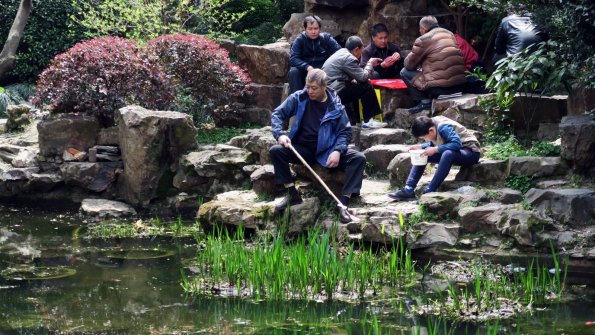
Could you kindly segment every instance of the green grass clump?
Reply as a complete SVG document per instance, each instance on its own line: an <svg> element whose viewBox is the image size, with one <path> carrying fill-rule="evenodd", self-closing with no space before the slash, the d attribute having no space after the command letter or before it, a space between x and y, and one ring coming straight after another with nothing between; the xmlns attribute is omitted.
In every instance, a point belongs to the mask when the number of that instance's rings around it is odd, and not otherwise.
<svg viewBox="0 0 595 335"><path fill-rule="evenodd" d="M526 148L522 145L519 142L514 136L510 136L504 140L490 144L488 146L484 156L487 158L499 160L505 160L511 157L536 156L545 157L560 156L560 146L550 142L538 141L533 142L530 147Z"/></svg>
<svg viewBox="0 0 595 335"><path fill-rule="evenodd" d="M239 128L208 128L200 128L197 133L197 142L204 144L215 144L224 143L228 141L234 137L245 134L245 129Z"/></svg>
<svg viewBox="0 0 595 335"><path fill-rule="evenodd" d="M528 192L532 188L536 185L532 177L524 176L516 176L512 175L505 178L505 186L512 189L517 190L524 194Z"/></svg>
<svg viewBox="0 0 595 335"><path fill-rule="evenodd" d="M127 238L153 236L172 236L176 237L187 236L193 236L201 229L197 221L191 225L185 224L180 216L175 220L165 222L158 218L151 220L139 220L135 222L125 222L107 221L89 226L84 238L98 238L102 239L117 238Z"/></svg>
<svg viewBox="0 0 595 335"><path fill-rule="evenodd" d="M355 250L353 245L341 248L331 232L323 233L317 230L288 243L280 236L273 238L263 238L252 245L245 241L243 229L239 228L234 235L218 230L206 238L204 251L197 253L197 263L201 269L195 278L183 278L182 285L185 291L192 294L207 294L227 288L233 289L240 296L249 296L258 300L263 299L281 300L294 299L330 300L338 294L362 298L371 294L386 286L398 287L411 281L415 275L414 264L409 250L400 241L392 250L382 250L377 253L370 250Z"/></svg>

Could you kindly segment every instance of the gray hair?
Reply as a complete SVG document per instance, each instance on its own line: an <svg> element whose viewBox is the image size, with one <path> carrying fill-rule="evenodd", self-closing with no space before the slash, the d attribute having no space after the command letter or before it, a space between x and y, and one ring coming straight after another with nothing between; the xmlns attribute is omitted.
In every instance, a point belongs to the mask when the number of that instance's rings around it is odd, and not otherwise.
<svg viewBox="0 0 595 335"><path fill-rule="evenodd" d="M319 28L322 28L321 23L321 18L315 15L309 15L305 17L303 21L303 27L306 28L307 28L308 24L310 24L317 23Z"/></svg>
<svg viewBox="0 0 595 335"><path fill-rule="evenodd" d="M433 16L425 16L420 20L419 25L427 29L431 28L433 26L439 25L437 19Z"/></svg>
<svg viewBox="0 0 595 335"><path fill-rule="evenodd" d="M363 43L360 37L356 36L350 36L347 40L345 44L345 48L350 52L359 47L363 47Z"/></svg>
<svg viewBox="0 0 595 335"><path fill-rule="evenodd" d="M326 88L328 81L328 77L326 73L323 70L319 69L314 69L310 71L309 71L306 78L306 82L309 83L315 82L316 83L320 86L325 86Z"/></svg>

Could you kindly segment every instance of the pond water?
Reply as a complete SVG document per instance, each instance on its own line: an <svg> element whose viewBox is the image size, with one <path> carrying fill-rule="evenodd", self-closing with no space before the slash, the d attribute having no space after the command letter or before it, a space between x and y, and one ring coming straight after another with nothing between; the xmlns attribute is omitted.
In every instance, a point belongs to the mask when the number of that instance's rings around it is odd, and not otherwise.
<svg viewBox="0 0 595 335"><path fill-rule="evenodd" d="M11 269L47 269L56 268L77 270L63 273L64 277L47 280L33 280L35 275L20 273L15 276L29 280L10 280L0 277L0 334L351 334L595 334L595 325L589 326L586 322L595 320L595 295L589 290L585 290L571 303L551 305L512 321L501 321L497 324L447 323L439 319L411 316L407 311L407 305L414 301L402 295L380 296L365 302L351 303L338 301L328 302L297 301L281 302L257 301L232 297L187 297L180 284L183 260L192 258L197 249L191 239L160 238L132 240L90 240L81 238L81 228L88 224L71 212L51 213L41 209L30 209L0 205L0 271ZM129 258L123 258L120 250L138 249L157 250L165 257L143 260L128 253Z"/></svg>

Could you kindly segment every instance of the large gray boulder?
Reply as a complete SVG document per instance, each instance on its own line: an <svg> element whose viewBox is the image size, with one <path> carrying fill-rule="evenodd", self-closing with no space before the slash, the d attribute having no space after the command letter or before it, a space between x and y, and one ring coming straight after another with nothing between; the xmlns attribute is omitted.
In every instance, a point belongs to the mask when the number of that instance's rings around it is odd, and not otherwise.
<svg viewBox="0 0 595 335"><path fill-rule="evenodd" d="M249 74L252 81L258 84L283 84L286 80L289 67L290 44L286 42L277 42L261 46L241 44L237 48L237 54L238 62L242 68L246 69Z"/></svg>
<svg viewBox="0 0 595 335"><path fill-rule="evenodd" d="M62 156L63 152L69 148L73 148L79 151L86 151L95 145L98 137L100 127L98 121L95 117L89 116L61 115L59 117L41 121L37 124L40 155L46 157Z"/></svg>
<svg viewBox="0 0 595 335"><path fill-rule="evenodd" d="M237 226L241 225L249 229L263 229L275 228L276 222L273 211L275 202L271 202L257 201L257 196L254 192L248 191L232 191L224 193L218 194L214 199L201 205L198 212L198 218L203 225L209 227L220 225ZM276 227L278 229L282 229L291 234L301 232L315 223L320 213L320 201L316 198L306 198L302 204L291 206L287 216L282 218L278 222L284 227Z"/></svg>
<svg viewBox="0 0 595 335"><path fill-rule="evenodd" d="M270 126L257 129L248 129L245 135L236 136L226 143L239 148L242 148L257 155L257 162L262 165L268 164L272 163L269 156L269 149L277 143L273 137Z"/></svg>
<svg viewBox="0 0 595 335"><path fill-rule="evenodd" d="M166 195L158 191L166 192L169 186L175 169L181 156L197 147L196 139L196 131L190 115L169 111L156 111L148 110L139 106L126 106L117 111L116 116L120 147L124 164L124 171L121 182L120 193L127 202L134 205L147 205L152 199Z"/></svg>
<svg viewBox="0 0 595 335"><path fill-rule="evenodd" d="M220 193L243 188L244 184L249 181L249 173L244 172L243 167L254 163L256 156L246 150L231 146L219 144L215 146L210 147L206 150L192 152L183 156L180 161L180 166L173 180L173 186L181 191L198 194L210 197Z"/></svg>
<svg viewBox="0 0 595 335"><path fill-rule="evenodd" d="M406 153L397 154L390 162L387 168L391 185L396 185L400 187L404 186L412 166L410 158L410 154L408 152Z"/></svg>
<svg viewBox="0 0 595 335"><path fill-rule="evenodd" d="M281 99L283 95L283 84L261 84L251 83L249 87L252 93L249 98L249 105L269 110L269 117L267 123L261 123L264 125L270 125L270 112L282 103Z"/></svg>
<svg viewBox="0 0 595 335"><path fill-rule="evenodd" d="M0 160L10 164L15 167L20 168L32 167L37 165L36 156L38 152L37 148L33 147L24 147L6 143L2 143L0 146Z"/></svg>
<svg viewBox="0 0 595 335"><path fill-rule="evenodd" d="M526 200L537 209L540 213L550 216L561 223L567 224L574 228L586 227L595 225L595 191L591 189L548 189L544 190L535 188L528 191L525 196Z"/></svg>
<svg viewBox="0 0 595 335"><path fill-rule="evenodd" d="M461 218L461 229L467 233L473 233L482 232L506 235L512 237L519 246L535 246L538 241L535 232L553 229L553 222L548 218L536 211L521 209L513 205L504 205L491 203L486 205L475 207L467 207L459 210L459 215Z"/></svg>
<svg viewBox="0 0 595 335"><path fill-rule="evenodd" d="M577 115L567 116L563 118L560 124L561 148L561 157L572 162L575 168L580 171L587 171L595 166L595 121L593 116L586 115Z"/></svg>
<svg viewBox="0 0 595 335"><path fill-rule="evenodd" d="M456 217L458 213L458 208L460 204L466 200L465 195L459 193L453 192L430 192L422 195L419 200L419 204L424 206L429 212L437 215L440 217L444 217L446 216L452 219Z"/></svg>
<svg viewBox="0 0 595 335"><path fill-rule="evenodd" d="M407 245L412 249L417 249L433 247L451 247L455 245L458 239L459 233L459 226L456 224L451 224L428 222L423 222L413 225L407 235Z"/></svg>
<svg viewBox="0 0 595 335"><path fill-rule="evenodd" d="M409 113L408 108L403 107L413 107L414 104L410 102L410 99L401 98L403 99L396 99L392 103L394 104L390 108L386 108L383 101L384 117L384 121L387 122L389 127L399 129L405 129L410 130L416 117L421 116L426 116L431 117L430 112L426 110L416 114Z"/></svg>
<svg viewBox="0 0 595 335"><path fill-rule="evenodd" d="M508 164L506 160L500 160L480 159L479 163L469 167L461 168L458 174L456 175L455 180L460 181L467 181L491 184L500 183L504 181L507 176Z"/></svg>
<svg viewBox="0 0 595 335"><path fill-rule="evenodd" d="M501 212L509 211L515 208L514 205L504 205L496 203L490 203L485 205L474 207L466 207L459 209L458 214L460 220L461 230L465 233L476 233L483 232L495 234L499 232L497 225L501 216Z"/></svg>
<svg viewBox="0 0 595 335"><path fill-rule="evenodd" d="M509 157L509 175L536 177L545 177L563 175L568 171L567 167L563 160L559 157L537 157L526 156L522 157Z"/></svg>
<svg viewBox="0 0 595 335"><path fill-rule="evenodd" d="M84 199L79 210L82 215L90 217L97 220L102 219L128 217L135 216L137 213L135 209L129 205L122 202L103 199Z"/></svg>
<svg viewBox="0 0 595 335"><path fill-rule="evenodd" d="M268 164L260 167L254 171L250 175L250 179L252 183L253 190L256 194L260 194L273 193L276 189L276 184L273 165Z"/></svg>
<svg viewBox="0 0 595 335"><path fill-rule="evenodd" d="M114 185L118 175L122 172L124 166L122 162L69 162L61 165L60 170L62 174L64 182L69 185L75 185L94 192L102 192L106 190L111 186Z"/></svg>
<svg viewBox="0 0 595 335"><path fill-rule="evenodd" d="M407 131L403 129L380 128L378 129L362 129L360 136L360 149L363 150L370 148L373 146L381 144L404 144L414 140L412 135Z"/></svg>
<svg viewBox="0 0 595 335"><path fill-rule="evenodd" d="M398 221L393 218L384 216L371 216L361 227L362 241L368 242L396 245L400 238L404 236L405 232L401 230Z"/></svg>
<svg viewBox="0 0 595 335"><path fill-rule="evenodd" d="M382 144L380 145L376 145L367 149L362 153L366 156L366 160L372 164L372 172L386 172L389 165L393 158L399 154L408 152L410 145L396 144Z"/></svg>

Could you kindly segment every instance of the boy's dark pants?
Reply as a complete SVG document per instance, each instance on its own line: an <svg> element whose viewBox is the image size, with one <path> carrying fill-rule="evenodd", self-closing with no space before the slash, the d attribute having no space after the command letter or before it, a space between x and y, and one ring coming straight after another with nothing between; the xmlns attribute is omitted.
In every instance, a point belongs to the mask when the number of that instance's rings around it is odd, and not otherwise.
<svg viewBox="0 0 595 335"><path fill-rule="evenodd" d="M480 156L480 152L475 152L468 148L465 147L457 151L447 150L442 153L432 155L428 157L428 162L434 163L438 163L437 169L430 183L425 192L435 192L447 176L453 164L461 166L470 166L478 163ZM426 166L417 166L413 165L405 185L414 191L425 170Z"/></svg>
<svg viewBox="0 0 595 335"><path fill-rule="evenodd" d="M344 181L342 195L359 194L362 185L362 181L366 160L364 155L360 152L350 149L346 153L341 155L339 164L337 168L346 172ZM271 147L269 152L274 168L276 180L276 184L288 184L294 181L291 174L289 166L290 163L297 164L302 164L290 149L277 144ZM317 148L313 148L294 143L293 146L296 150L306 161L310 165L316 163L315 154Z"/></svg>

